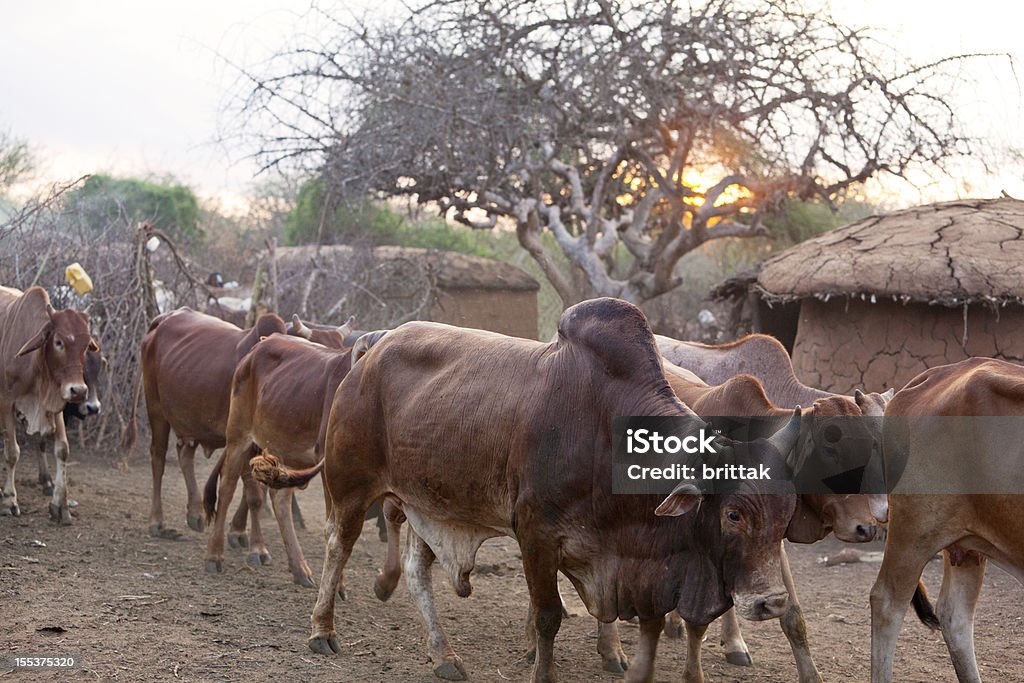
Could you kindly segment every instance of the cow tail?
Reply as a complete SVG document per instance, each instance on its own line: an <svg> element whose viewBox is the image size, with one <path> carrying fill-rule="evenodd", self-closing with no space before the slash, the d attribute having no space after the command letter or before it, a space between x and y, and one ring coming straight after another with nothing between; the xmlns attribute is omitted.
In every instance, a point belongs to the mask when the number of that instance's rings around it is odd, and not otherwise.
<svg viewBox="0 0 1024 683"><path fill-rule="evenodd" d="M917 615L923 624L933 631L938 631L941 627L939 620L933 608L924 585L922 581L919 581L912 599L912 604Z"/></svg>
<svg viewBox="0 0 1024 683"><path fill-rule="evenodd" d="M140 400L143 378L142 372L140 368L133 394L131 409L129 418L122 432L120 441L122 447L126 448L129 452L134 450L137 443L138 430L137 423L137 407Z"/></svg>
<svg viewBox="0 0 1024 683"><path fill-rule="evenodd" d="M282 488L295 487L304 488L316 476L320 473L326 460L322 459L314 466L307 469L292 469L283 465L277 457L269 453L265 452L251 460L251 465L254 478L272 488Z"/></svg>
<svg viewBox="0 0 1024 683"><path fill-rule="evenodd" d="M206 520L207 524L212 523L216 513L216 509L218 490L218 481L226 459L226 448L221 454L214 466L205 485L204 489L203 502Z"/></svg>

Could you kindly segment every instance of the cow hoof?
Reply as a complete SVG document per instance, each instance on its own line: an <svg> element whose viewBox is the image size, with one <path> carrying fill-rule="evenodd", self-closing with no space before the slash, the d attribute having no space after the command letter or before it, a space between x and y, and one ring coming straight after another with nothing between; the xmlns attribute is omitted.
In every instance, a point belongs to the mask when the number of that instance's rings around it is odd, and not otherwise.
<svg viewBox="0 0 1024 683"><path fill-rule="evenodd" d="M49 513L52 520L63 526L67 526L72 524L72 521L69 509L65 506L56 505L50 502L49 507Z"/></svg>
<svg viewBox="0 0 1024 683"><path fill-rule="evenodd" d="M730 664L738 666L750 667L753 666L752 660L749 652L739 651L737 652L726 652L725 655L726 661Z"/></svg>
<svg viewBox="0 0 1024 683"><path fill-rule="evenodd" d="M618 674L624 674L629 668L628 660L625 655L620 653L620 654L606 658L603 658L602 667L605 671Z"/></svg>
<svg viewBox="0 0 1024 683"><path fill-rule="evenodd" d="M253 551L247 554L246 560L246 564L250 567L255 568L259 568L265 564L269 563L269 554L267 562L263 562L262 557L260 553L256 551Z"/></svg>
<svg viewBox="0 0 1024 683"><path fill-rule="evenodd" d="M305 588L315 588L316 584L310 576L293 576L293 582Z"/></svg>
<svg viewBox="0 0 1024 683"><path fill-rule="evenodd" d="M314 652L322 655L329 656L340 652L340 648L336 636L332 636L325 638L321 636L315 636L308 639L308 647Z"/></svg>
<svg viewBox="0 0 1024 683"><path fill-rule="evenodd" d="M388 539L387 529L380 529L378 535L380 542L387 543Z"/></svg>
<svg viewBox="0 0 1024 683"><path fill-rule="evenodd" d="M671 621L667 620L664 627L664 636L671 639L680 639L683 637L684 629L682 622Z"/></svg>
<svg viewBox="0 0 1024 683"><path fill-rule="evenodd" d="M451 660L447 660L434 669L434 675L443 680L460 681L467 680L467 675L461 660L457 655Z"/></svg>
<svg viewBox="0 0 1024 683"><path fill-rule="evenodd" d="M52 481L47 481L45 482L41 482L43 495L48 496L52 496L54 489L54 485Z"/></svg>
<svg viewBox="0 0 1024 683"><path fill-rule="evenodd" d="M5 516L12 516L17 517L21 515L20 508L17 503L13 503L6 505L0 509L0 515Z"/></svg>
<svg viewBox="0 0 1024 683"><path fill-rule="evenodd" d="M339 600L343 601L347 601L347 592L344 588L340 588L337 592L337 596Z"/></svg>
<svg viewBox="0 0 1024 683"><path fill-rule="evenodd" d="M228 543L231 548L248 548L248 535L244 532L228 532Z"/></svg>
<svg viewBox="0 0 1024 683"><path fill-rule="evenodd" d="M208 573L221 573L223 570L223 565L222 560L206 560L205 565L205 571Z"/></svg>
<svg viewBox="0 0 1024 683"><path fill-rule="evenodd" d="M189 515L187 518L187 523L190 529L195 531L200 532L204 531L204 522L202 517Z"/></svg>
<svg viewBox="0 0 1024 683"><path fill-rule="evenodd" d="M394 585L387 585L383 579L384 575L379 573L373 584L374 595L381 601L386 602L390 598L394 591L395 587Z"/></svg>

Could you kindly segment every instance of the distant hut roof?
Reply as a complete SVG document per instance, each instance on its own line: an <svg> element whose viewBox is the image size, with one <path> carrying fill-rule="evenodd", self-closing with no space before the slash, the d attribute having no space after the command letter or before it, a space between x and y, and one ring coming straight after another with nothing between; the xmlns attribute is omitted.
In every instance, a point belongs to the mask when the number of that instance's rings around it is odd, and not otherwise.
<svg viewBox="0 0 1024 683"><path fill-rule="evenodd" d="M1003 198L980 200L960 200L917 207L862 219L797 245L764 262L758 271L721 284L715 295L734 296L747 284L768 301L789 301L810 297L822 299L834 296L891 298L901 301L957 306L981 301L991 304L1024 303L1024 201Z"/></svg>
<svg viewBox="0 0 1024 683"><path fill-rule="evenodd" d="M395 246L380 246L372 249L372 258L376 261L409 260L428 268L436 285L444 289L518 290L534 291L539 289L539 283L523 270L511 264L491 259L454 252ZM314 246L280 247L277 252L279 261L283 267L306 269L311 263L316 251ZM321 246L320 260L333 263L351 261L358 258L358 249L343 245Z"/></svg>

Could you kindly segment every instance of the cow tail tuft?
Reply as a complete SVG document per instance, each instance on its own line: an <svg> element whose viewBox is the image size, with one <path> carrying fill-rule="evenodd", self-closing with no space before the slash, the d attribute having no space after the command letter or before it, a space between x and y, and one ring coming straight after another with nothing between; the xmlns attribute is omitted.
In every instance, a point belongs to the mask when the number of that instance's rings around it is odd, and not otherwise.
<svg viewBox="0 0 1024 683"><path fill-rule="evenodd" d="M917 615L923 624L933 631L937 631L941 629L941 624L933 608L924 585L920 580L912 598L912 604Z"/></svg>
<svg viewBox="0 0 1024 683"><path fill-rule="evenodd" d="M251 460L251 465L254 478L272 488L281 488L296 487L303 488L322 470L325 460L321 460L312 468L295 470L284 466L276 456L265 451Z"/></svg>
<svg viewBox="0 0 1024 683"><path fill-rule="evenodd" d="M130 416L122 431L120 442L122 446L130 453L136 448L138 432L137 421L137 409L141 393L143 378L141 369L140 369L133 394Z"/></svg>
<svg viewBox="0 0 1024 683"><path fill-rule="evenodd" d="M204 490L203 501L206 520L207 524L212 523L216 514L216 508L218 492L218 480L223 467L226 456L226 449L221 454L214 466L205 485Z"/></svg>

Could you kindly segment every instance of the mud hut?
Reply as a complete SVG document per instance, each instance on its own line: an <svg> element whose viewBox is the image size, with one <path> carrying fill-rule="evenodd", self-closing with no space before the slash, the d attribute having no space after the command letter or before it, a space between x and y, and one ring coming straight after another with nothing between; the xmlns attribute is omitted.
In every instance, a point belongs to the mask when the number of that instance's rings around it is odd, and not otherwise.
<svg viewBox="0 0 1024 683"><path fill-rule="evenodd" d="M1024 202L1008 198L982 200L960 200L909 209L857 221L800 244L764 262L756 273L727 282L716 290L716 297L729 297L746 308L756 330L776 335L791 350L795 371L804 383L843 393L862 386L877 391L892 387L897 389L926 368L979 355L1024 363Z"/></svg>
<svg viewBox="0 0 1024 683"><path fill-rule="evenodd" d="M426 320L488 330L533 339L538 337L537 281L512 264L454 252L390 246L357 248L335 244L318 250L312 246L277 248L276 260L277 310L287 317L296 312L309 320L339 324L350 315L356 315L358 326L363 329L389 328L410 320Z"/></svg>

